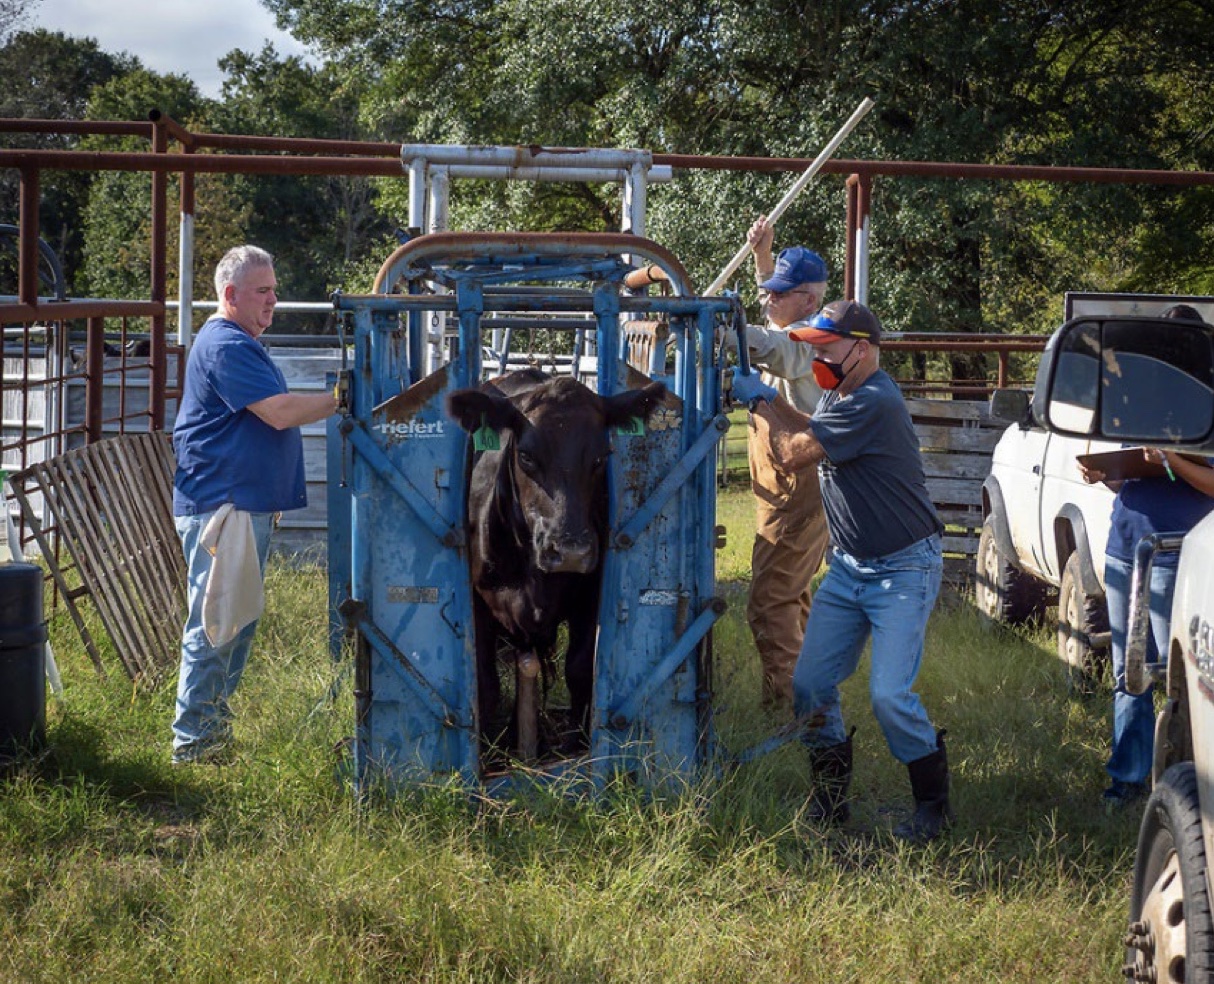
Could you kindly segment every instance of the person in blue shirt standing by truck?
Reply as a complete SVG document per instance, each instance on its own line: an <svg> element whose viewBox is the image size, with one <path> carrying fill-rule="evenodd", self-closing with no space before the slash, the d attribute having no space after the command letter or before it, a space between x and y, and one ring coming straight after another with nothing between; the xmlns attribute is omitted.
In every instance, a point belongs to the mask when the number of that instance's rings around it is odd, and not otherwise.
<svg viewBox="0 0 1214 984"><path fill-rule="evenodd" d="M271 323L277 301L273 259L265 250L247 245L228 250L214 272L219 312L200 328L188 356L182 397L173 433L175 457L174 514L187 568L187 616L183 632L173 736L173 764L222 760L230 745L232 728L229 701L243 674L257 624L256 616L237 631L232 625L218 639L204 612L219 553L230 548L215 545L215 523L244 533L235 540L247 573L255 558L254 585L259 591L276 513L306 506L301 426L324 419L338 409L335 393L290 394L284 377L258 339Z"/></svg>
<svg viewBox="0 0 1214 984"><path fill-rule="evenodd" d="M1112 745L1106 769L1111 780L1102 797L1109 808L1114 810L1145 798L1152 764L1155 717L1152 689L1138 695L1127 692L1125 684L1126 646L1129 616L1129 602L1136 546L1143 537L1157 533L1186 534L1214 508L1214 468L1172 451L1145 447L1142 452L1147 461L1163 466L1164 474L1109 482L1102 471L1080 465L1081 474L1087 482L1101 481L1116 492L1105 556L1105 583L1110 632L1110 654L1114 681ZM1167 643L1179 553L1159 552L1152 566L1149 590L1150 627L1147 659L1154 662ZM1177 304L1167 309L1162 316L1202 322L1200 314L1191 305Z"/></svg>

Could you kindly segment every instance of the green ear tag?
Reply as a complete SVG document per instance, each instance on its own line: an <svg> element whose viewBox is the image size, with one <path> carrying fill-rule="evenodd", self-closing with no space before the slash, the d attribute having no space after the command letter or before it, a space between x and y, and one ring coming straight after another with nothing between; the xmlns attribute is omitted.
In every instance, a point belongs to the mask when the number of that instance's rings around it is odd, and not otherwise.
<svg viewBox="0 0 1214 984"><path fill-rule="evenodd" d="M634 416L627 423L616 428L618 434L630 436L639 436L645 434L645 426L643 418Z"/></svg>
<svg viewBox="0 0 1214 984"><path fill-rule="evenodd" d="M476 451L500 451L500 439L499 434L485 423L484 415L482 415L482 424L473 434L473 446Z"/></svg>

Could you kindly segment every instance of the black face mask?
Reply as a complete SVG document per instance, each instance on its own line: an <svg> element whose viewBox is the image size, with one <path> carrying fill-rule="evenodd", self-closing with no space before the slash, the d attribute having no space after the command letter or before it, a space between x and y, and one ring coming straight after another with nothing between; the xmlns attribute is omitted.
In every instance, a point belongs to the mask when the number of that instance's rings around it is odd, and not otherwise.
<svg viewBox="0 0 1214 984"><path fill-rule="evenodd" d="M824 390L834 390L839 386L849 371L844 368L844 364L854 351L858 340L839 363L831 362L820 356L813 359L812 366L812 373L817 384Z"/></svg>

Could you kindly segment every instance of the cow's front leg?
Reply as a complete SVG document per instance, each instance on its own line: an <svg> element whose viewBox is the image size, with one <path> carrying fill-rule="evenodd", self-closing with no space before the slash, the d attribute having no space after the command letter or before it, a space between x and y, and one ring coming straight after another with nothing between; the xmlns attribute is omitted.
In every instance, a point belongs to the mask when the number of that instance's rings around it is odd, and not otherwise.
<svg viewBox="0 0 1214 984"><path fill-rule="evenodd" d="M565 664L565 677L571 700L571 724L575 730L567 743L572 751L583 751L589 747L593 690L597 619L591 617L568 623L569 639Z"/></svg>
<svg viewBox="0 0 1214 984"><path fill-rule="evenodd" d="M495 621L477 605L474 611L474 617L478 723L482 745L487 747L495 742L497 726L496 720L501 700L501 682L498 675L497 660L498 638Z"/></svg>
<svg viewBox="0 0 1214 984"><path fill-rule="evenodd" d="M538 678L540 670L540 661L533 652L519 653L516 660L516 700L515 709L517 728L517 753L520 760L525 763L534 762L537 757L538 735Z"/></svg>

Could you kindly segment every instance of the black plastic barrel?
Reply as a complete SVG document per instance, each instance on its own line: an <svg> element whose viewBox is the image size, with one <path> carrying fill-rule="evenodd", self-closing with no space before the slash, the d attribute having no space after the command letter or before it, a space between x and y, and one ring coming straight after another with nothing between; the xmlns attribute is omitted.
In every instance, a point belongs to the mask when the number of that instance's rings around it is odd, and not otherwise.
<svg viewBox="0 0 1214 984"><path fill-rule="evenodd" d="M43 614L43 574L37 566L24 563L0 564L0 765L10 764L24 755L37 751L45 745L45 647L47 635Z"/></svg>

